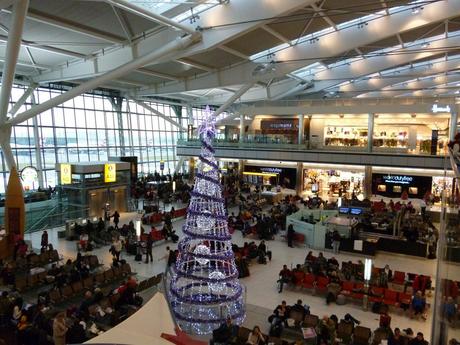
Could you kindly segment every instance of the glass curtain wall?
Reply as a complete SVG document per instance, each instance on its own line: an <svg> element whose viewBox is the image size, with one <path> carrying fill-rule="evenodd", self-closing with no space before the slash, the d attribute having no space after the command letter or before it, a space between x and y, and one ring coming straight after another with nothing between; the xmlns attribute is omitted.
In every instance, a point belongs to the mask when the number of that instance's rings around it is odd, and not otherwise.
<svg viewBox="0 0 460 345"><path fill-rule="evenodd" d="M14 127L12 131L11 146L20 171L27 166L38 168L37 158L42 161L44 186L55 186L56 182L55 164L62 162L88 162L105 161L112 156L138 156L139 172L144 174L160 170L160 161L164 161L164 173L173 172L177 161L175 150L177 140L179 136L179 129L169 122L131 101L127 102L123 99L121 112L117 112L112 104L110 94L100 92L83 94L45 112L30 120ZM66 91L62 89L38 88L17 113L30 108L33 102L42 103ZM151 107L177 122L182 122L171 105L145 102ZM0 193L4 193L9 174L3 154L0 149ZM17 102L27 88L16 84L12 90L10 106ZM192 111L197 119L203 112ZM183 127L187 127L187 117L184 117ZM37 157L36 147L39 147L40 158Z"/></svg>

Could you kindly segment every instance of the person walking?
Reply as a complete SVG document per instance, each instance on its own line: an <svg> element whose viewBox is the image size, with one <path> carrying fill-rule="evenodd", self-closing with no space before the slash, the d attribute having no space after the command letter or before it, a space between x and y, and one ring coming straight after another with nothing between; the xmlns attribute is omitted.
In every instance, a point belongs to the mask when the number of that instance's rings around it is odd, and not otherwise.
<svg viewBox="0 0 460 345"><path fill-rule="evenodd" d="M332 245L334 254L338 254L339 252L341 237L338 231L336 230L334 230L332 237Z"/></svg>
<svg viewBox="0 0 460 345"><path fill-rule="evenodd" d="M287 231L287 235L288 247L293 248L293 241L295 233L295 231L292 224L291 223L288 227Z"/></svg>
<svg viewBox="0 0 460 345"><path fill-rule="evenodd" d="M146 242L146 258L145 263L149 263L149 258L151 263L152 261L153 263L153 257L152 253L153 241L151 234L148 234Z"/></svg>
<svg viewBox="0 0 460 345"><path fill-rule="evenodd" d="M48 234L46 230L44 230L41 237L41 248L45 251L48 246Z"/></svg>
<svg viewBox="0 0 460 345"><path fill-rule="evenodd" d="M113 254L117 261L121 260L120 259L120 256L122 248L122 243L118 235L113 242L112 244Z"/></svg>
<svg viewBox="0 0 460 345"><path fill-rule="evenodd" d="M66 343L66 334L68 330L68 327L66 326L65 319L65 312L60 312L62 313L57 314L53 322L53 336L54 344L57 345L65 345Z"/></svg>
<svg viewBox="0 0 460 345"><path fill-rule="evenodd" d="M120 221L120 215L116 209L114 213L112 216L115 227L115 229L118 229L119 219Z"/></svg>

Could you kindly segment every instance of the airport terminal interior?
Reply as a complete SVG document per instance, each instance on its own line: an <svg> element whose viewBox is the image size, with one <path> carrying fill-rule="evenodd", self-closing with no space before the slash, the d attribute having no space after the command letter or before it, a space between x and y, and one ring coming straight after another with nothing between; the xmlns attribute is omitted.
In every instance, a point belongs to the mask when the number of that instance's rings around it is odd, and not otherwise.
<svg viewBox="0 0 460 345"><path fill-rule="evenodd" d="M122 344L242 345L460 345L460 0L0 0L0 345Z"/></svg>

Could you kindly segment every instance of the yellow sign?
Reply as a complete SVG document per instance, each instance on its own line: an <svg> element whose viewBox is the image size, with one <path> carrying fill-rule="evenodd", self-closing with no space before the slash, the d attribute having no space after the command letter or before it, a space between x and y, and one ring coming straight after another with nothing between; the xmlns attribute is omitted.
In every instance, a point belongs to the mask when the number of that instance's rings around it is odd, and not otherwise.
<svg viewBox="0 0 460 345"><path fill-rule="evenodd" d="M72 177L71 164L64 163L60 165L60 179L61 185L71 184L72 182Z"/></svg>
<svg viewBox="0 0 460 345"><path fill-rule="evenodd" d="M112 163L107 163L106 165L105 163L104 174L104 181L105 183L110 182L116 182L116 164Z"/></svg>

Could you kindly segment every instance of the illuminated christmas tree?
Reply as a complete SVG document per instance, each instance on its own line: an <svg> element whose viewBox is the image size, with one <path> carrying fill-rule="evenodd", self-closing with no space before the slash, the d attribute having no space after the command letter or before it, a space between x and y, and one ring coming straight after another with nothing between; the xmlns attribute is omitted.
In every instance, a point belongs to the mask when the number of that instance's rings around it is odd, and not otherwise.
<svg viewBox="0 0 460 345"><path fill-rule="evenodd" d="M227 213L220 183L219 169L214 154L215 150L212 146L212 142L215 136L215 118L207 107L205 119L199 128L199 133L202 145L200 157L200 163L185 222L183 228L184 238L178 243L179 256L172 272L168 292L173 312L179 325L184 331L194 334L208 334L225 322L227 315L231 317L236 324L241 324L245 318L244 291L238 279L238 271L234 261L234 257L231 244L231 236L228 230Z"/></svg>

